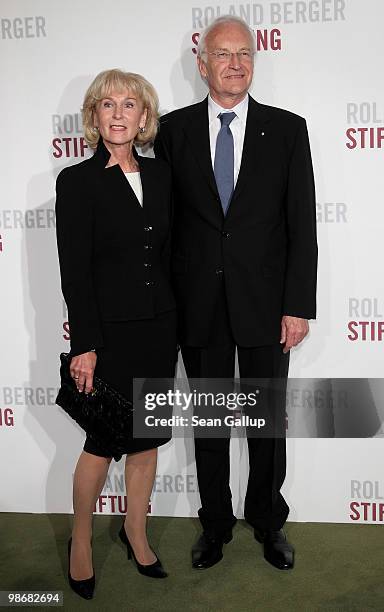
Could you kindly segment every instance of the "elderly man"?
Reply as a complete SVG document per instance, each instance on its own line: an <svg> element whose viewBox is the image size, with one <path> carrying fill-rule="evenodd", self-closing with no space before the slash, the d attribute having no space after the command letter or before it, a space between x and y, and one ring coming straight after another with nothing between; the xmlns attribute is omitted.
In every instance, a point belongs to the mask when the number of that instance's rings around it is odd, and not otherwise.
<svg viewBox="0 0 384 612"><path fill-rule="evenodd" d="M228 15L217 19L202 34L199 41L197 63L202 78L208 83L209 95L203 102L163 115L155 148L156 155L167 160L172 167L174 200L173 276L179 308L181 349L188 378L230 378L234 376L235 352L237 348L240 376L244 378L287 378L290 349L300 343L308 332L308 319L315 318L317 253L314 180L305 119L287 111L257 103L247 92L252 82L255 50L253 32L243 20ZM245 520L254 528L255 539L264 544L264 557L278 569L291 569L294 563L294 552L282 529L290 510L280 491L286 472L285 438L248 438L249 477L244 507ZM198 513L204 530L192 550L193 568L208 568L221 560L224 544L230 542L236 518L233 513L229 483L229 439L195 439L195 452L201 507Z"/></svg>

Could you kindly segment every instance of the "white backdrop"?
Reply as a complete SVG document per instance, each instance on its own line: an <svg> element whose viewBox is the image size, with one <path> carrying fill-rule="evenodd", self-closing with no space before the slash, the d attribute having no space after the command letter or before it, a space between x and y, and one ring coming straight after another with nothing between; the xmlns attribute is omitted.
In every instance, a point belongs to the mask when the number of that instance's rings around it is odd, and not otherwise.
<svg viewBox="0 0 384 612"><path fill-rule="evenodd" d="M153 83L159 93L162 113L202 99L207 91L197 72L194 48L198 33L214 16L230 12L245 17L258 36L259 46L251 94L259 101L291 110L307 118L313 156L317 191L319 252L318 321L312 322L310 335L299 349L292 352L290 375L298 377L381 377L383 364L384 316L383 276L380 263L384 220L383 203L384 85L381 73L383 4L380 0L316 0L300 2L215 3L166 0L162 2L119 0L107 3L96 0L67 0L61 3L44 0L2 0L0 20L1 130L1 166L0 253L1 285L0 460L1 481L0 511L71 512L71 483L75 463L82 445L83 434L54 404L58 380L58 354L68 348L66 314L60 290L53 215L55 178L62 167L81 160L81 124L79 111L86 88L100 70L115 67L141 73ZM369 439L297 439L288 441L288 475L283 489L291 508L291 521L383 522L384 516L383 438ZM151 500L151 513L158 515L194 516L199 504L191 441L178 440L161 449L155 488ZM124 512L123 461L113 465L96 511L105 513ZM235 511L241 516L247 469L245 441L233 440L231 477Z"/></svg>

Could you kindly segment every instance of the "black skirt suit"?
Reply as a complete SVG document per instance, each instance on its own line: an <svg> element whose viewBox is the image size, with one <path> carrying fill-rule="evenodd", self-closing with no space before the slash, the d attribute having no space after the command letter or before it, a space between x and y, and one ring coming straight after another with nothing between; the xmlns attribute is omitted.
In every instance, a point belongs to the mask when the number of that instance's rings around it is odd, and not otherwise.
<svg viewBox="0 0 384 612"><path fill-rule="evenodd" d="M96 348L97 358L95 375L108 382L128 399L132 399L132 378L173 378L177 359L176 318L175 303L170 283L169 270L171 220L171 177L168 165L162 161L135 155L139 165L143 192L142 207L119 165L106 168L110 154L101 139L93 157L63 170L58 176L56 186L56 226L62 290L67 305L70 331L71 354L75 356ZM127 439L127 454L163 445L168 439L131 438ZM108 456L103 449L103 441L87 437L83 450L101 456Z"/></svg>

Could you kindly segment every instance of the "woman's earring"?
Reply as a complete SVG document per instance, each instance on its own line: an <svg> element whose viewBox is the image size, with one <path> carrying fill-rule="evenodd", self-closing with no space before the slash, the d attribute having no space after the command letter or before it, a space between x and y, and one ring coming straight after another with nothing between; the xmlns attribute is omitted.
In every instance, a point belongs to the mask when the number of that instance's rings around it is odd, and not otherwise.
<svg viewBox="0 0 384 612"><path fill-rule="evenodd" d="M145 127L140 127L139 130L141 134L145 132Z"/></svg>
<svg viewBox="0 0 384 612"><path fill-rule="evenodd" d="M99 130L100 129L96 126L95 126L91 129L95 132L98 132Z"/></svg>

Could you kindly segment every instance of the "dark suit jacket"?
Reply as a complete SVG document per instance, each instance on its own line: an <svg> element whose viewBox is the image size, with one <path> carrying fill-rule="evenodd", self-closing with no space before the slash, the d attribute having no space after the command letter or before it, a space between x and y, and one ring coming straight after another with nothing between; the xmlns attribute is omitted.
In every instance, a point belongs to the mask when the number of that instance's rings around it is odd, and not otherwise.
<svg viewBox="0 0 384 612"><path fill-rule="evenodd" d="M79 354L103 345L101 321L119 321L152 318L158 313L176 308L169 280L169 258L171 206L171 178L168 165L162 161L136 156L139 162L143 192L143 208L139 203L119 164L106 169L110 154L101 140L94 156L76 165L64 169L57 178L56 220L58 249L63 293L68 309L72 354Z"/></svg>
<svg viewBox="0 0 384 612"><path fill-rule="evenodd" d="M311 319L316 315L316 285L317 251L314 180L305 119L287 111L263 105L250 97L241 166L235 190L226 217L223 213L213 173L210 151L207 100L162 116L155 148L156 157L166 159L172 167L174 206L173 277L181 321L182 341L191 346L204 346L208 341L220 279L224 275L230 319L235 340L241 346L261 346L279 342L282 314Z"/></svg>

